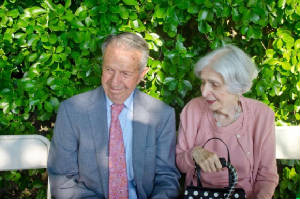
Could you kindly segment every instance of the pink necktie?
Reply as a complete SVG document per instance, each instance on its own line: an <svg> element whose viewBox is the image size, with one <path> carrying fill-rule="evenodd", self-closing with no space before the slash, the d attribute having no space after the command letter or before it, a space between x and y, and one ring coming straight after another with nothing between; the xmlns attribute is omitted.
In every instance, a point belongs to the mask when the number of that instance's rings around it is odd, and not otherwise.
<svg viewBox="0 0 300 199"><path fill-rule="evenodd" d="M109 144L109 199L128 199L128 182L126 168L126 164L124 144L123 140L122 131L120 124L119 118L118 117L124 106L124 105L113 104L111 107L111 118Z"/></svg>

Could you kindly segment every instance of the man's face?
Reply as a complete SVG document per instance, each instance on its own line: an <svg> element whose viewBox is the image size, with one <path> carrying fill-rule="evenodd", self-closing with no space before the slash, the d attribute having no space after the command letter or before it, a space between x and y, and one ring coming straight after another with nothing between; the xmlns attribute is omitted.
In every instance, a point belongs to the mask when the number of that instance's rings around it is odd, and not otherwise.
<svg viewBox="0 0 300 199"><path fill-rule="evenodd" d="M123 45L118 45L111 43L106 49L105 53L103 57L102 74L102 85L106 94L113 103L118 104L123 104L142 79L147 72L149 68L146 68L140 71L140 62L142 57L142 53L135 49L127 47Z"/></svg>

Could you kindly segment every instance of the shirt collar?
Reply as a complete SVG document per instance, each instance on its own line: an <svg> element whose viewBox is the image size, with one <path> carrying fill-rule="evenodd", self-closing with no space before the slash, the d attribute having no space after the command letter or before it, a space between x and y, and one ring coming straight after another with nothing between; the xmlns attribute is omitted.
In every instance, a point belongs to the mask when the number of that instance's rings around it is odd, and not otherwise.
<svg viewBox="0 0 300 199"><path fill-rule="evenodd" d="M131 105L133 101L133 97L135 92L135 89L130 95L124 102L125 103L123 103L126 108L130 109L130 105ZM109 106L110 108L113 103L105 93L106 101L108 106Z"/></svg>

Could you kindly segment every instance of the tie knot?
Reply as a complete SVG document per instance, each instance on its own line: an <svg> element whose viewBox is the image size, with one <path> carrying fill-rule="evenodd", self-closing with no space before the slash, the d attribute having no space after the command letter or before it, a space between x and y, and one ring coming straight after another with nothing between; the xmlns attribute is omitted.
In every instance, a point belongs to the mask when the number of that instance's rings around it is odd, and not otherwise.
<svg viewBox="0 0 300 199"><path fill-rule="evenodd" d="M111 107L111 112L112 116L117 117L118 117L124 106L124 104L112 104Z"/></svg>

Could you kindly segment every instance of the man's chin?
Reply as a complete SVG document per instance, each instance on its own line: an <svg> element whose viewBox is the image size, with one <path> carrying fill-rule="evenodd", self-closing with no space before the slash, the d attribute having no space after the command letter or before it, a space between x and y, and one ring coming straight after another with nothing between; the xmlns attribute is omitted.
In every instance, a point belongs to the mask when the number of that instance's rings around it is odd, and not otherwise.
<svg viewBox="0 0 300 199"><path fill-rule="evenodd" d="M125 100L124 97L125 96L115 95L110 95L112 94L108 95L109 99L115 104L123 104Z"/></svg>

